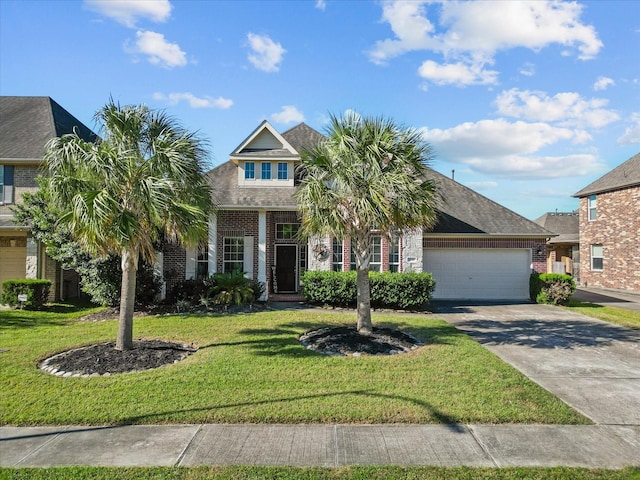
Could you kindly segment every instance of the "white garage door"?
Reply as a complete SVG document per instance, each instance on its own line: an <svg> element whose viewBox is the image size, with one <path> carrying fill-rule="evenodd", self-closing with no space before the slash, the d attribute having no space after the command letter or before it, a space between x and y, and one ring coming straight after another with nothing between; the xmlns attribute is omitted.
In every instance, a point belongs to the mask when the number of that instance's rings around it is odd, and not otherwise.
<svg viewBox="0 0 640 480"><path fill-rule="evenodd" d="M425 249L423 259L423 270L432 273L436 282L436 286L433 299L511 300L526 300L529 296L529 281L531 258L531 252L527 249Z"/></svg>
<svg viewBox="0 0 640 480"><path fill-rule="evenodd" d="M26 272L26 247L0 247L0 293L2 288L1 285L3 281L19 278L25 278Z"/></svg>

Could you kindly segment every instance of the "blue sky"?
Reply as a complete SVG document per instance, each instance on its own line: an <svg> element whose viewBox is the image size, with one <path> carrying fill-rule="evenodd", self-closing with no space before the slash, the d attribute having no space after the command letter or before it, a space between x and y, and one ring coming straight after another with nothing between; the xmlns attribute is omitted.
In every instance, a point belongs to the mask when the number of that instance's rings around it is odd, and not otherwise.
<svg viewBox="0 0 640 480"><path fill-rule="evenodd" d="M0 4L0 95L48 95L92 128L94 114L111 97L123 104L143 104L168 111L191 130L197 130L210 141L212 167L226 161L230 152L266 118L282 133L302 121L322 132L330 115L353 110L365 115L390 117L406 126L420 129L437 154L431 167L466 185L531 220L550 210L571 211L578 207L571 195L640 151L640 1L530 2L508 1L450 2L428 1L227 1L145 0L24 1L2 0Z"/></svg>

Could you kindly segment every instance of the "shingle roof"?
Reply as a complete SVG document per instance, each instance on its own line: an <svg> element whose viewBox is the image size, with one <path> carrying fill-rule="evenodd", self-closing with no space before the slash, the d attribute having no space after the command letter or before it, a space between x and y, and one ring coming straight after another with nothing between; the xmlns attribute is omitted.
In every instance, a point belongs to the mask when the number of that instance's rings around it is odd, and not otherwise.
<svg viewBox="0 0 640 480"><path fill-rule="evenodd" d="M617 167L573 195L573 197L583 197L594 194L627 188L638 185L640 185L640 152Z"/></svg>
<svg viewBox="0 0 640 480"><path fill-rule="evenodd" d="M506 236L528 236L549 237L554 235L539 225L495 202L467 187L431 169L430 176L434 180L442 198L438 205L439 217L438 222L433 229L425 234L472 234Z"/></svg>
<svg viewBox="0 0 640 480"><path fill-rule="evenodd" d="M0 96L0 158L5 159L28 160L39 160L43 157L45 144L52 138L72 132L75 127L80 137L88 141L93 141L98 137L81 122L49 97Z"/></svg>
<svg viewBox="0 0 640 480"><path fill-rule="evenodd" d="M297 152L301 153L302 151L310 149L324 138L322 134L303 123L300 124L283 133L282 136L295 148Z"/></svg>
<svg viewBox="0 0 640 480"><path fill-rule="evenodd" d="M548 212L535 220L535 223L552 232L558 234L556 238L551 239L549 243L579 243L579 214L576 212Z"/></svg>
<svg viewBox="0 0 640 480"><path fill-rule="evenodd" d="M214 191L214 201L221 208L239 208L243 209L254 208L263 208L297 210L297 205L292 197L295 187L244 187L238 185L238 178L237 167L231 160L206 173Z"/></svg>

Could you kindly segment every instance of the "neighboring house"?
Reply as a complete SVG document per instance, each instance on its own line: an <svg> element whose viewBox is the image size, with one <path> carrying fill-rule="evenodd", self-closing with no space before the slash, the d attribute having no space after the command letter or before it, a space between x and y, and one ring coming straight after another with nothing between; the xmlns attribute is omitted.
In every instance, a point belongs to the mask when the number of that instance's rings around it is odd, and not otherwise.
<svg viewBox="0 0 640 480"><path fill-rule="evenodd" d="M547 241L547 273L560 273L573 275L576 281L579 282L579 215L577 211L573 212L554 212L548 212L534 221L547 230L558 235Z"/></svg>
<svg viewBox="0 0 640 480"><path fill-rule="evenodd" d="M219 211L211 220L208 241L183 255L177 247L173 253L165 246L163 269L168 280L188 278L220 272L243 271L247 276L264 282L267 288L266 295L269 299L299 299L301 272L307 269L347 271L355 268L348 239L315 238L303 243L295 237L301 221L293 195L296 184L296 167L300 162L300 153L322 139L322 135L303 123L281 134L265 120L231 153L230 160L208 172ZM439 221L432 231L417 231L389 240L373 230L371 271L431 271L436 279L435 299L527 299L530 270L546 271L545 243L553 234L536 224L450 179L430 170L444 200L439 205Z"/></svg>
<svg viewBox="0 0 640 480"><path fill-rule="evenodd" d="M95 134L67 111L49 97L36 97L2 96L0 100L0 290L2 281L17 278L45 278L53 281L52 298L73 297L78 295L78 278L74 272L65 272L50 258L46 255L42 246L29 235L28 227L24 225L16 225L13 220L12 205L20 202L24 193L37 190L36 176L39 172L46 143L52 138L70 133L75 129L82 138L91 142L97 138Z"/></svg>
<svg viewBox="0 0 640 480"><path fill-rule="evenodd" d="M585 286L592 286L640 293L640 152L572 196L579 198L580 228L580 254L581 262L580 283Z"/></svg>

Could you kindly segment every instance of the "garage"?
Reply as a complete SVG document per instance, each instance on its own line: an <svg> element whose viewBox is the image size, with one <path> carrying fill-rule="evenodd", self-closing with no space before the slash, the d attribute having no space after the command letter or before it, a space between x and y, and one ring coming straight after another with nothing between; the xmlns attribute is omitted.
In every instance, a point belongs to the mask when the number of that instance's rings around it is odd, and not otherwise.
<svg viewBox="0 0 640 480"><path fill-rule="evenodd" d="M531 259L531 249L425 249L423 253L423 270L432 273L436 283L434 294L434 299L513 300L527 300L529 296L529 282Z"/></svg>
<svg viewBox="0 0 640 480"><path fill-rule="evenodd" d="M3 281L19 278L25 278L26 272L26 247L0 247L0 293L2 289L1 285Z"/></svg>

